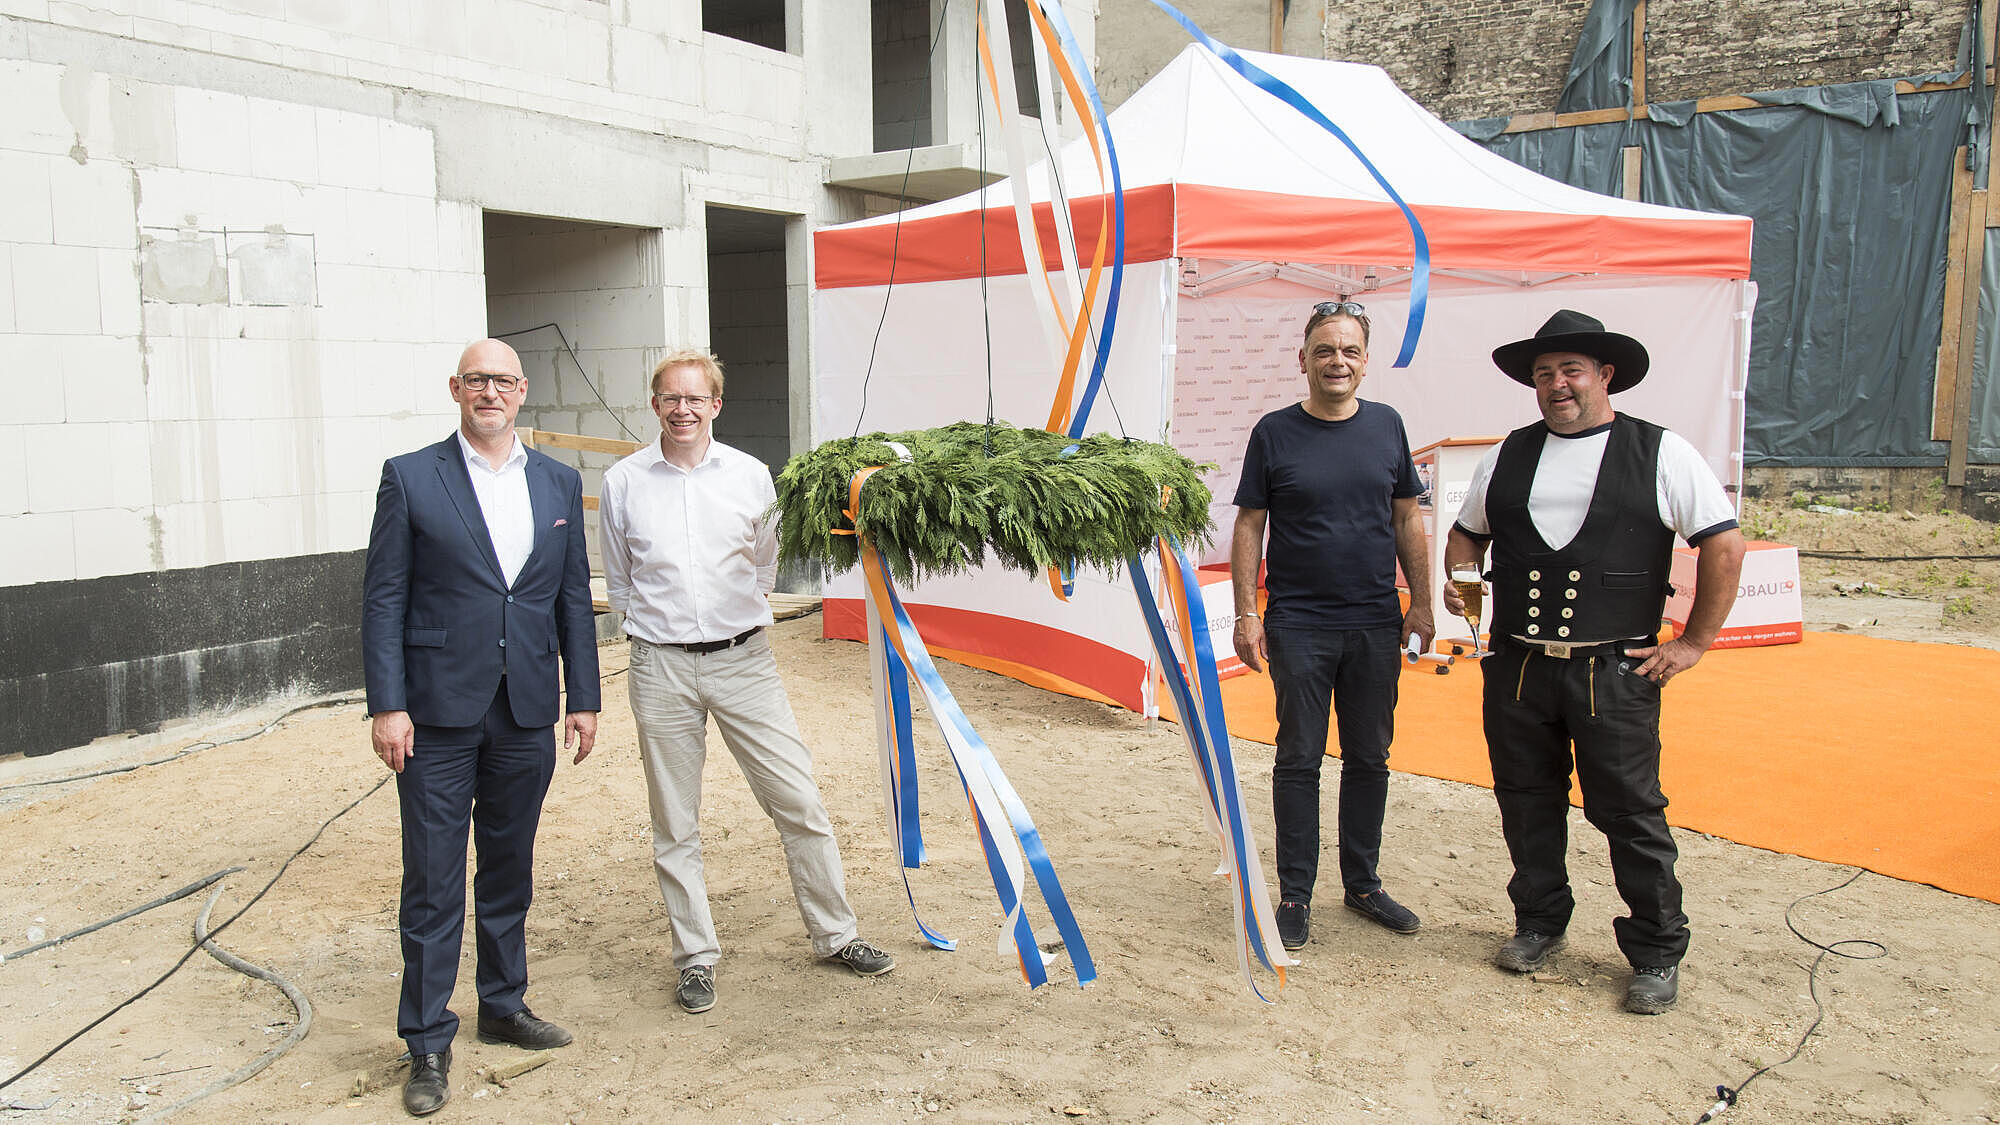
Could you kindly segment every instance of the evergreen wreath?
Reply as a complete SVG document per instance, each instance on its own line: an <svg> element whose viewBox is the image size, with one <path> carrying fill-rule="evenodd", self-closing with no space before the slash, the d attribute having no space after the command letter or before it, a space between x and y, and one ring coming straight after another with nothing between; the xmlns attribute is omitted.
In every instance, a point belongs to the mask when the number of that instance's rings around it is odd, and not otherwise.
<svg viewBox="0 0 2000 1125"><path fill-rule="evenodd" d="M1156 537L1166 534L1192 550L1210 543L1209 489L1201 480L1201 467L1170 446L1099 434L1077 439L1040 429L1020 429L1004 423L963 422L928 430L835 439L791 459L776 480L781 565L816 567L823 576L851 568L859 559L859 535L835 533L854 530L869 537L885 556L892 576L901 583L975 568L991 556L1003 566L1033 575L1070 562L1113 575L1126 558L1149 549ZM865 483L857 528L844 515L854 472L882 465ZM890 441L906 446L913 460L903 463Z"/></svg>

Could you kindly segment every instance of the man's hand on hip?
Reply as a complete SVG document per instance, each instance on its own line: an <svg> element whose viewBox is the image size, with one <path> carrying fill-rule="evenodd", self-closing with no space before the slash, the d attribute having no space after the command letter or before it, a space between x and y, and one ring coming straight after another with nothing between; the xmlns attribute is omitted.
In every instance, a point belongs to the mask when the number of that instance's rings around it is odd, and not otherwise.
<svg viewBox="0 0 2000 1125"><path fill-rule="evenodd" d="M599 716L597 712L581 711L567 713L564 724L564 748L569 750L574 742L576 749L573 764L581 763L591 752L594 746Z"/></svg>
<svg viewBox="0 0 2000 1125"><path fill-rule="evenodd" d="M1637 668L1637 673L1662 686L1676 675L1695 665L1707 649L1679 636L1659 646L1627 649L1629 657L1644 658Z"/></svg>
<svg viewBox="0 0 2000 1125"><path fill-rule="evenodd" d="M413 746L414 728L408 713L404 711L377 712L372 718L371 737L375 751L388 767L398 773L402 772L408 759L414 756Z"/></svg>

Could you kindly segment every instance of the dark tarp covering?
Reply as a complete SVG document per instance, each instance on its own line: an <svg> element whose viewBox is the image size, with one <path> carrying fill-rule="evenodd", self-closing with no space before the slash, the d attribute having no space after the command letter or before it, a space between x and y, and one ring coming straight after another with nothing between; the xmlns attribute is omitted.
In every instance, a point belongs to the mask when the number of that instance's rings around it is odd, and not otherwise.
<svg viewBox="0 0 2000 1125"><path fill-rule="evenodd" d="M1759 287L1749 368L1745 460L1749 465L1942 465L1947 446L1929 439L1940 330L1954 150L1965 138L1969 94L1963 89L1901 95L1884 107L1881 82L1763 95L1781 104L1737 111L1661 115L1687 123L1645 120L1491 136L1483 120L1460 130L1492 150L1542 174L1600 193L1620 194L1624 146L1643 149L1643 197L1651 203L1751 216L1755 221L1752 275ZM1975 428L1992 445L1996 419L1990 404ZM1658 339L1671 327L1650 325L1636 334Z"/></svg>
<svg viewBox="0 0 2000 1125"><path fill-rule="evenodd" d="M1556 109L1558 113L1625 107L1632 103L1632 21L1638 0L1592 0Z"/></svg>

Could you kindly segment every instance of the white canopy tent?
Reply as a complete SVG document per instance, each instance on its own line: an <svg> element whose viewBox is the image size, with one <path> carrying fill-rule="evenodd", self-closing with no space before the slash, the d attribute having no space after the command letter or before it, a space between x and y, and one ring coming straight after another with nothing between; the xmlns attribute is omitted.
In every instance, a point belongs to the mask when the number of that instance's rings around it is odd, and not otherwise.
<svg viewBox="0 0 2000 1125"><path fill-rule="evenodd" d="M1341 296L1366 303L1373 325L1370 372L1361 395L1398 408L1417 447L1448 437L1502 433L1537 417L1532 394L1492 367L1491 348L1529 334L1558 307L1578 308L1648 344L1653 372L1615 405L1687 436L1727 484L1739 483L1749 325L1751 220L1601 197L1536 175L1467 141L1408 98L1376 67L1245 52L1246 57L1302 93L1350 136L1419 217L1429 241L1432 269L1426 320L1412 364L1392 370L1405 328L1415 244L1404 215L1344 144L1193 45L1109 117L1123 176L1127 266L1104 392L1090 412L1090 429L1170 443L1213 470L1217 540L1201 561L1224 560L1243 445L1257 417L1304 397L1296 354L1312 302ZM815 233L816 441L865 431L917 429L989 415L1024 427L1044 425L1057 381L1015 231L1011 180L953 200ZM995 570L927 583L904 598L932 647L1054 686L1150 711L1149 646L1126 581L1081 574L1071 603L1058 602L1041 581ZM1088 143L1065 148L1061 174L1084 254L1095 243L1103 197ZM826 635L863 637L858 578L846 574L827 587ZM1054 224L1044 188L1030 188L1053 266ZM1209 606L1219 628L1231 617L1226 596Z"/></svg>

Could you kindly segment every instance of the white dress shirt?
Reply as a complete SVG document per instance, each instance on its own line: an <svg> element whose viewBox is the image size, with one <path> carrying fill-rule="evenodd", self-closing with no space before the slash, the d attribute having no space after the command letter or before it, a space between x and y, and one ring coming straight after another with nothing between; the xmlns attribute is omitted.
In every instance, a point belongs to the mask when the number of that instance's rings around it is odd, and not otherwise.
<svg viewBox="0 0 2000 1125"><path fill-rule="evenodd" d="M665 461L658 440L625 457L604 474L600 495L600 539L609 605L625 615L625 632L651 643L678 644L724 641L774 620L765 596L776 585L777 519L768 513L776 495L768 467L750 455L712 439L704 459L690 471Z"/></svg>
<svg viewBox="0 0 2000 1125"><path fill-rule="evenodd" d="M507 586L511 588L532 552L534 543L534 520L525 472L527 453L518 436L514 436L509 456L496 468L471 446L461 430L457 435L472 485Z"/></svg>

